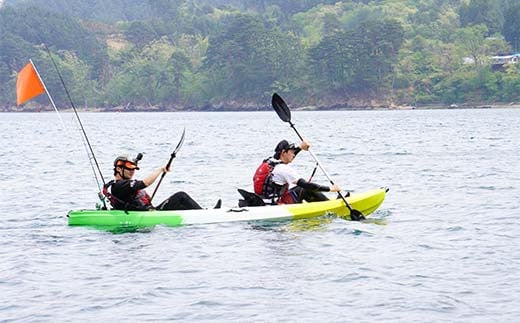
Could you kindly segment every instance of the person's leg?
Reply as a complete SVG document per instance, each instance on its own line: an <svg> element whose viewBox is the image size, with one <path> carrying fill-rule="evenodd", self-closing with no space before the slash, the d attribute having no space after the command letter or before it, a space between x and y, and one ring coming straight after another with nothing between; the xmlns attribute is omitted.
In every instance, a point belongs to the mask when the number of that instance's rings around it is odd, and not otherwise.
<svg viewBox="0 0 520 323"><path fill-rule="evenodd" d="M308 202L326 201L330 199L326 196L326 195L321 192L317 191L311 191L303 190L302 199Z"/></svg>
<svg viewBox="0 0 520 323"><path fill-rule="evenodd" d="M202 209L202 207L186 193L181 191L174 194L160 204L157 208L159 210L181 210L198 209Z"/></svg>
<svg viewBox="0 0 520 323"><path fill-rule="evenodd" d="M304 192L303 188L299 187L300 186L296 186L289 190L289 193L294 201L294 203L302 203L302 202L304 199Z"/></svg>
<svg viewBox="0 0 520 323"><path fill-rule="evenodd" d="M289 190L289 191L294 201L294 203L302 203L303 201L304 200L308 202L326 201L330 199L327 196L321 192L317 191L312 191L306 190L298 186L296 186Z"/></svg>

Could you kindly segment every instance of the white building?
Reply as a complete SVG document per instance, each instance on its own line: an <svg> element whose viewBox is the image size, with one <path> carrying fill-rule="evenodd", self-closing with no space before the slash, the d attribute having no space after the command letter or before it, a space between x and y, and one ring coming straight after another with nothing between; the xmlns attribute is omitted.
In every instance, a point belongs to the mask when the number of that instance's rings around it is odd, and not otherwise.
<svg viewBox="0 0 520 323"><path fill-rule="evenodd" d="M520 54L512 54L514 55L500 56L492 56L491 59L491 64L493 65L497 65L514 64L520 61Z"/></svg>

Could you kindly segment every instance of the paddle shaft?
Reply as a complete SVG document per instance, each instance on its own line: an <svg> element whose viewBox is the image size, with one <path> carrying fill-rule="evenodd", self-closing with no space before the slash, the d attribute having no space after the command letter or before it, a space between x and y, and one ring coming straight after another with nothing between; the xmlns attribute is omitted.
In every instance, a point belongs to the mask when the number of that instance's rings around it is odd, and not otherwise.
<svg viewBox="0 0 520 323"><path fill-rule="evenodd" d="M154 190L154 191L150 199L150 203L152 201L162 181L166 174L166 173L167 172L163 171L160 178L158 183ZM171 156L166 166L167 171L170 167L173 160L176 156L175 150L171 155Z"/></svg>
<svg viewBox="0 0 520 323"><path fill-rule="evenodd" d="M287 105L280 96L276 93L274 93L272 99L272 105L275 111L283 122L288 122L293 129L301 140L303 141L303 137L299 133L291 121L291 115L290 110ZM359 211L352 208L341 192L338 192L339 195L344 202L346 206L349 210L351 219L356 221L363 220L364 218L363 214ZM332 185L335 185L332 179L325 170L314 154L309 149L309 152L315 161L326 176L329 180Z"/></svg>
<svg viewBox="0 0 520 323"><path fill-rule="evenodd" d="M183 144L185 136L185 133L186 129L184 128L179 142L176 147L172 153L168 162L166 166L166 171L163 171L160 178L158 183L150 199L150 203L152 201L162 181L166 174L166 173L170 168L171 164L173 160L176 156L176 154L180 149Z"/></svg>
<svg viewBox="0 0 520 323"><path fill-rule="evenodd" d="M335 186L335 183L319 161L316 155L309 148L308 151L311 155L314 160L325 175L328 179L331 184ZM341 197L348 209L352 212L352 208L346 199L341 192L338 192L339 196ZM300 139L301 141L305 140L303 138L295 127L293 123L289 120L288 122L297 135Z"/></svg>

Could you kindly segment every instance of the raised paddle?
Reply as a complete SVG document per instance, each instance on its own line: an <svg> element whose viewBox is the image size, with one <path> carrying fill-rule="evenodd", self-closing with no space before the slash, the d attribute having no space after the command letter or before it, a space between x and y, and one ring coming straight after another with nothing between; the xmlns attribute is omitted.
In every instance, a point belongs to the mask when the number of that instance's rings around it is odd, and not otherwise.
<svg viewBox="0 0 520 323"><path fill-rule="evenodd" d="M297 130L294 125L291 121L291 113L289 108L282 98L275 92L272 97L272 106L282 121L289 123L300 139L303 141L303 138ZM351 219L355 221L364 220L365 218L361 212L352 208L344 196L338 191L339 198L340 196L349 210ZM335 186L334 182L318 160L314 153L309 149L308 151L328 179L331 184Z"/></svg>
<svg viewBox="0 0 520 323"><path fill-rule="evenodd" d="M182 133L181 138L179 142L176 147L172 153L168 162L166 166L166 169L169 169L173 160L176 156L177 153L180 149L183 144L185 136L185 128L184 128ZM153 193L150 199L150 203L152 201L162 181L166 174L166 172L163 172L156 187L155 188Z"/></svg>

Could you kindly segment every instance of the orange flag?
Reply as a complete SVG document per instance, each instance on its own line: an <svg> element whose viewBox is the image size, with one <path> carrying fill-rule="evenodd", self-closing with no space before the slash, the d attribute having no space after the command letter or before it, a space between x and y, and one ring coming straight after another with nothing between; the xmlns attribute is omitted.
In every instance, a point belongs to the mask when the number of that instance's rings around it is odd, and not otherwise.
<svg viewBox="0 0 520 323"><path fill-rule="evenodd" d="M27 101L36 96L44 93L45 91L44 87L40 80L32 63L30 62L19 72L17 81L16 85L17 101L17 106Z"/></svg>

